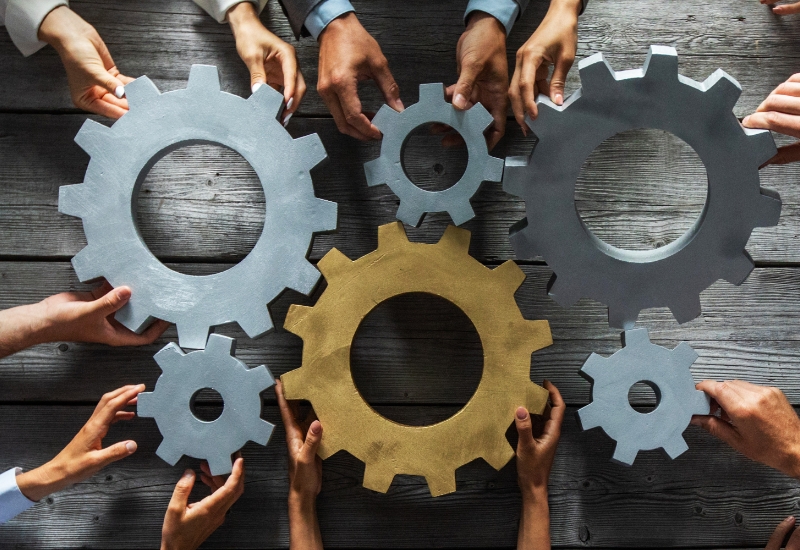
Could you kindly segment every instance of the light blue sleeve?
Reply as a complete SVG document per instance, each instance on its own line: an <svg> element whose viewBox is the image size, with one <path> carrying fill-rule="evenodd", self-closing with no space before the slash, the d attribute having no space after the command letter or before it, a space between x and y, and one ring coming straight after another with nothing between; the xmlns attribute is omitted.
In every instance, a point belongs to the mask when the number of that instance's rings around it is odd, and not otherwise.
<svg viewBox="0 0 800 550"><path fill-rule="evenodd" d="M306 18L304 22L305 27L314 38L317 39L326 26L334 19L346 13L355 11L349 0L323 0L315 6Z"/></svg>
<svg viewBox="0 0 800 550"><path fill-rule="evenodd" d="M17 515L33 506L35 502L31 501L21 493L16 481L16 476L21 472L21 468L13 468L0 475L0 524L5 523Z"/></svg>
<svg viewBox="0 0 800 550"><path fill-rule="evenodd" d="M526 8L529 0L469 0L464 17L465 22L472 11L481 11L493 16L505 27L507 36L510 33L514 23L519 16Z"/></svg>

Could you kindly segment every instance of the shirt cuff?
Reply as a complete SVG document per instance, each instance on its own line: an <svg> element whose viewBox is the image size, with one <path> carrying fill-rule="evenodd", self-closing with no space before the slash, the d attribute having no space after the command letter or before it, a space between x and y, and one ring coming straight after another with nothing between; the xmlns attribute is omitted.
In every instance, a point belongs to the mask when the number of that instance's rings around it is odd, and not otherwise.
<svg viewBox="0 0 800 550"><path fill-rule="evenodd" d="M16 476L23 472L20 468L13 468L0 475L0 524L5 523L17 515L33 506L35 502L31 501L21 493L16 481Z"/></svg>
<svg viewBox="0 0 800 550"><path fill-rule="evenodd" d="M232 7L244 1L248 1L254 5L259 15L266 5L268 0L194 0L194 2L220 23L225 23L227 20L227 13Z"/></svg>
<svg viewBox="0 0 800 550"><path fill-rule="evenodd" d="M316 39L330 22L334 19L346 13L355 11L349 0L323 0L314 7L304 21L304 25L311 35Z"/></svg>
<svg viewBox="0 0 800 550"><path fill-rule="evenodd" d="M520 14L520 5L514 0L469 0L464 17L465 23L470 15L473 11L481 11L493 16L504 26L507 35L510 33L514 23Z"/></svg>
<svg viewBox="0 0 800 550"><path fill-rule="evenodd" d="M26 58L47 45L44 41L39 40L38 35L39 27L47 15L54 9L60 6L68 6L68 0L9 0L5 14L5 24L11 40Z"/></svg>

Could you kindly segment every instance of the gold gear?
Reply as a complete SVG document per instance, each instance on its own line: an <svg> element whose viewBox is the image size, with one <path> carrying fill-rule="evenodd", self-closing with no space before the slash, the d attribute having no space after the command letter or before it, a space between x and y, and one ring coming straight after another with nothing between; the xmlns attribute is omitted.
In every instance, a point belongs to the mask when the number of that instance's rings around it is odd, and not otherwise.
<svg viewBox="0 0 800 550"><path fill-rule="evenodd" d="M526 276L512 260L492 270L468 255L470 232L450 225L438 244L409 243L402 224L397 222L378 227L378 249L353 262L335 248L322 257L318 265L328 285L314 307L291 305L283 327L304 339L303 366L281 376L285 398L309 400L324 428L319 454L324 459L343 449L366 463L363 486L385 494L396 474L424 475L433 497L456 491L455 469L481 457L499 471L515 454L504 435L518 407L523 405L533 414L542 414L547 405L548 391L530 381L531 353L553 343L547 320L524 320L513 296ZM389 420L373 410L356 389L350 370L351 343L361 322L374 307L393 296L416 292L432 294L454 303L470 318L480 337L484 353L483 373L477 391L463 408L447 420L428 426L407 426Z"/></svg>

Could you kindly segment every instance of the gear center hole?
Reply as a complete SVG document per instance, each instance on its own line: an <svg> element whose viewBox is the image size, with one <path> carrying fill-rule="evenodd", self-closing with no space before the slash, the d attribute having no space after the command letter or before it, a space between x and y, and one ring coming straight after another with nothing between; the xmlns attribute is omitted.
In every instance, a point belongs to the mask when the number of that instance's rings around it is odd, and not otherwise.
<svg viewBox="0 0 800 550"><path fill-rule="evenodd" d="M193 394L190 403L191 413L199 420L205 422L212 422L218 419L222 414L224 410L224 401L220 393L212 388L202 388Z"/></svg>
<svg viewBox="0 0 800 550"><path fill-rule="evenodd" d="M134 204L138 230L148 248L159 260L172 262L168 266L176 272L193 275L208 275L224 271L231 266L220 262L199 265L183 263L203 258L223 259L235 263L245 257L255 246L263 230L266 208L264 192L259 178L247 160L238 153L219 144L207 144L182 146L166 154L155 163L146 175Z"/></svg>
<svg viewBox="0 0 800 550"><path fill-rule="evenodd" d="M477 389L483 373L483 350L479 335L467 315L451 302L433 295L422 293L410 293L394 297L379 304L365 317L356 333L351 346L351 372L355 385L363 398L376 412L397 423L413 426L431 425L443 421L452 416L469 401Z"/></svg>
<svg viewBox="0 0 800 550"><path fill-rule="evenodd" d="M401 153L401 163L404 171L409 180L422 189L433 192L442 191L451 187L459 181L465 172L469 159L468 150L459 133L439 123L428 123L417 127L406 138Z"/></svg>
<svg viewBox="0 0 800 550"><path fill-rule="evenodd" d="M651 413L660 405L661 393L657 385L649 381L642 380L634 384L629 388L628 395L628 401L631 407L636 411L643 414Z"/></svg>
<svg viewBox="0 0 800 550"><path fill-rule="evenodd" d="M703 162L691 146L676 136L666 131L653 129L636 129L620 133L604 141L586 158L575 186L575 207L586 228L596 237L608 245L627 251L652 251L671 244L692 229L702 214L707 197L708 177Z"/></svg>

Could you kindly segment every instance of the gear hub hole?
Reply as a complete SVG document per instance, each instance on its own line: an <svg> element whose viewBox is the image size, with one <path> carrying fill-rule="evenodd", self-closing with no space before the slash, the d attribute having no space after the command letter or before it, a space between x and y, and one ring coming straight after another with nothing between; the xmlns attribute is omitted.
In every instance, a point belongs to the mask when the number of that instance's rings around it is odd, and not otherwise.
<svg viewBox="0 0 800 550"><path fill-rule="evenodd" d="M364 318L353 340L351 348L351 371L354 382L364 400L378 413L397 423L414 426L430 425L446 420L466 404L478 388L483 370L483 350L478 333L469 318L457 306L442 298L424 293L410 293L394 297L379 304ZM407 406L418 403L449 405L432 407Z"/></svg>
<svg viewBox="0 0 800 550"><path fill-rule="evenodd" d="M190 404L192 414L199 420L205 422L212 422L218 419L222 414L224 410L224 401L221 395L215 390L211 388L202 388L193 394Z"/></svg>
<svg viewBox="0 0 800 550"><path fill-rule="evenodd" d="M444 146L441 141L446 138L449 140L458 139L461 135L454 130L444 133L445 129L441 123L429 123L417 127L408 135L401 151L401 161L404 172L411 182L422 189L433 192L445 190L456 184L464 174L468 163L468 152L466 147L463 143Z"/></svg>
<svg viewBox="0 0 800 550"><path fill-rule="evenodd" d="M575 187L575 202L578 213L587 229L596 237L608 245L627 251L652 251L668 245L692 230L702 214L707 197L708 181L706 170L700 158L692 147L676 136L666 131L653 129L637 129L620 133L604 141L589 156L584 163Z"/></svg>
<svg viewBox="0 0 800 550"><path fill-rule="evenodd" d="M197 264L191 265L180 262L195 261L199 258L221 258L234 262L239 261L254 248L263 230L266 206L261 182L251 165L238 153L220 144L187 145L167 153L156 162L145 176L134 205L138 230L148 248L159 260L169 262L169 267L177 272L194 275L207 275L223 271L231 267L224 263L204 264L199 272Z"/></svg>
<svg viewBox="0 0 800 550"><path fill-rule="evenodd" d="M657 385L649 381L642 380L634 384L629 388L628 395L628 401L631 407L638 412L645 414L652 412L660 405L661 393Z"/></svg>

